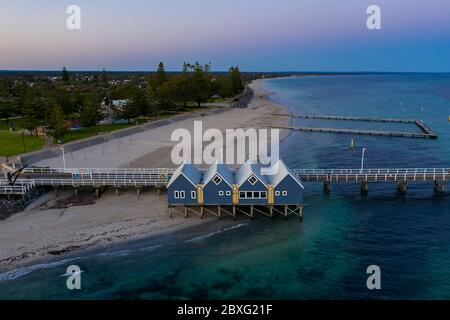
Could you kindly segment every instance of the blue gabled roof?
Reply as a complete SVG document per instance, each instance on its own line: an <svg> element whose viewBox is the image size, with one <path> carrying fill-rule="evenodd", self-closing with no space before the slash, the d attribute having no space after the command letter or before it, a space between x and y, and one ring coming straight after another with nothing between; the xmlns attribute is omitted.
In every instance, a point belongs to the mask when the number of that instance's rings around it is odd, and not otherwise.
<svg viewBox="0 0 450 320"><path fill-rule="evenodd" d="M267 176L270 183L271 184L275 187L282 181L283 181L286 176L291 175L294 180L304 189L304 188L297 176L286 166L282 160L278 160L274 165L273 167L276 172L274 175L271 175Z"/></svg>
<svg viewBox="0 0 450 320"><path fill-rule="evenodd" d="M240 168L236 173L236 184L240 186L252 175L255 175L261 182L267 186L268 182L266 176L261 175L260 167L256 164L252 163L250 160L243 164Z"/></svg>
<svg viewBox="0 0 450 320"><path fill-rule="evenodd" d="M171 178L168 184L169 187L180 175L182 175L186 178L194 185L199 184L201 181L201 173L193 164L186 160L181 166L176 169Z"/></svg>
<svg viewBox="0 0 450 320"><path fill-rule="evenodd" d="M219 174L221 178L231 186L234 182L233 174L232 173L228 168L227 166L222 163L218 161L215 161L208 169L204 175L203 180L203 184L205 185L217 174Z"/></svg>

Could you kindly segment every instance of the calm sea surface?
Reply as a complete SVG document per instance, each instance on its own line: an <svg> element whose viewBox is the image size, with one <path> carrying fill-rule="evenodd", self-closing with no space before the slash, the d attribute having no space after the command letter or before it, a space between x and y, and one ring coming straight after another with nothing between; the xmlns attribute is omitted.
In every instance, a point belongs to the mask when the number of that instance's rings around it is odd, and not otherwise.
<svg viewBox="0 0 450 320"><path fill-rule="evenodd" d="M292 217L288 222L276 217L273 221L260 217L251 222L242 218L235 222L227 219L178 234L138 242L39 264L0 275L0 298L63 299L183 299L233 299L250 298L277 299L344 298L427 299L450 298L450 196L434 194L432 184L409 184L407 196L397 195L393 184L370 184L368 197L360 195L359 185L332 185L331 195L322 194L322 184L306 184L304 222L299 222ZM291 168L360 168L361 148L366 148L365 168L394 167L450 167L450 75L354 75L274 79L265 81L266 88L274 92L272 99L289 106L294 113L304 113L421 119L439 135L438 140L428 140L294 132L283 143L281 150L283 159ZM347 127L379 130L418 131L413 125L311 120L296 119L293 124L320 127ZM67 265L78 264L82 270L82 290L67 291L64 276ZM366 267L377 264L381 269L381 290L371 291L366 288ZM352 150L348 147L353 137L357 147Z"/></svg>

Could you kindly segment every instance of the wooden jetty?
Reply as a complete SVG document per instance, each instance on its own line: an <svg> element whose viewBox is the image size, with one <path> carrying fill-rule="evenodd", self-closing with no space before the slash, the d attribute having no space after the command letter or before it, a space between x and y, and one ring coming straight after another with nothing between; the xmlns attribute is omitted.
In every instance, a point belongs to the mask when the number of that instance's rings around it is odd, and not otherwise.
<svg viewBox="0 0 450 320"><path fill-rule="evenodd" d="M264 127L272 128L293 130L310 132L333 133L343 134L366 135L377 136L396 137L413 138L432 139L436 139L437 135L433 134L409 132L395 131L368 130L357 129L335 128L306 127L296 126L266 126Z"/></svg>
<svg viewBox="0 0 450 320"><path fill-rule="evenodd" d="M322 115L300 114L287 114L273 113L273 115L293 117L296 118L312 119L325 120L331 120L354 121L377 122L399 123L410 124L415 124L416 120L412 119L385 118L358 117L352 116L344 116Z"/></svg>
<svg viewBox="0 0 450 320"><path fill-rule="evenodd" d="M273 115L290 117L295 118L309 119L326 120L355 121L392 123L411 124L415 125L423 132L413 132L374 130L359 129L339 128L316 127L294 126L266 126L264 127L282 129L295 130L309 132L332 133L343 134L366 135L379 136L412 138L433 139L437 139L438 135L432 131L429 127L425 125L422 121L410 119L384 118L359 117L347 116L318 115L298 114L287 114L273 113Z"/></svg>

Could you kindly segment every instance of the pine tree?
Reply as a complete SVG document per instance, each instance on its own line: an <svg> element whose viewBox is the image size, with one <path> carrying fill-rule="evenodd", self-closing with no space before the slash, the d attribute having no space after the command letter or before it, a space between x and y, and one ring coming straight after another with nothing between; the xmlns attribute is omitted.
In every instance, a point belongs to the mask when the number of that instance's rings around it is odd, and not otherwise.
<svg viewBox="0 0 450 320"><path fill-rule="evenodd" d="M158 66L157 72L156 72L153 80L153 84L155 88L157 88L167 82L167 76L163 62L160 62Z"/></svg>
<svg viewBox="0 0 450 320"><path fill-rule="evenodd" d="M70 78L69 72L67 70L65 66L64 65L62 72L62 80L65 82L69 82Z"/></svg>
<svg viewBox="0 0 450 320"><path fill-rule="evenodd" d="M100 116L100 114L99 109L96 103L93 99L87 99L85 102L80 115L80 120L81 124L85 127L92 127L96 126L99 120Z"/></svg>
<svg viewBox="0 0 450 320"><path fill-rule="evenodd" d="M62 140L67 130L66 129L63 111L62 107L58 105L55 105L52 109L50 118L49 127L51 131L50 130L50 135L57 141Z"/></svg>
<svg viewBox="0 0 450 320"><path fill-rule="evenodd" d="M108 75L105 69L103 69L101 75L101 81L105 83L108 82Z"/></svg>

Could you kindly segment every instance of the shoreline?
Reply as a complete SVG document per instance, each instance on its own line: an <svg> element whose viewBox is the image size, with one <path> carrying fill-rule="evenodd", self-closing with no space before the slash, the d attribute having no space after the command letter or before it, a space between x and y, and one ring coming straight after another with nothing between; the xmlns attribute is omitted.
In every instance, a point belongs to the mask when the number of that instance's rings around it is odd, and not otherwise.
<svg viewBox="0 0 450 320"><path fill-rule="evenodd" d="M32 203L22 212L13 215L0 223L0 240L2 244L0 251L0 272L7 272L13 269L25 267L38 263L64 259L74 254L82 255L91 250L106 250L108 247L175 233L211 223L219 226L231 222L226 218L218 224L217 218L208 216L203 219L196 217L185 218L176 215L171 220L167 212L167 202L165 192L158 196L154 190L143 192L139 198L132 191L126 191L117 196L111 191L106 192L91 204L78 206L68 205L60 209L57 204L66 201L73 195L71 190L58 193L49 192ZM173 144L170 140L170 133L177 128L193 129L193 120L202 120L204 128L213 127L222 131L226 129L256 127L269 123L285 124L291 120L282 116L274 116L270 113L289 113L288 107L268 99L273 93L262 87L262 82L266 79L258 79L249 84L256 93L247 108L225 110L217 114L200 116L172 123L132 135L128 145L120 138L106 142L108 153L104 154L103 144L75 152L71 157L68 165L85 164L77 167L92 167L92 159L85 159L87 152L99 167L172 167L168 162ZM39 165L55 167L61 160L56 157L41 162ZM290 135L290 130L280 130L280 142ZM233 223L243 222L238 220Z"/></svg>

